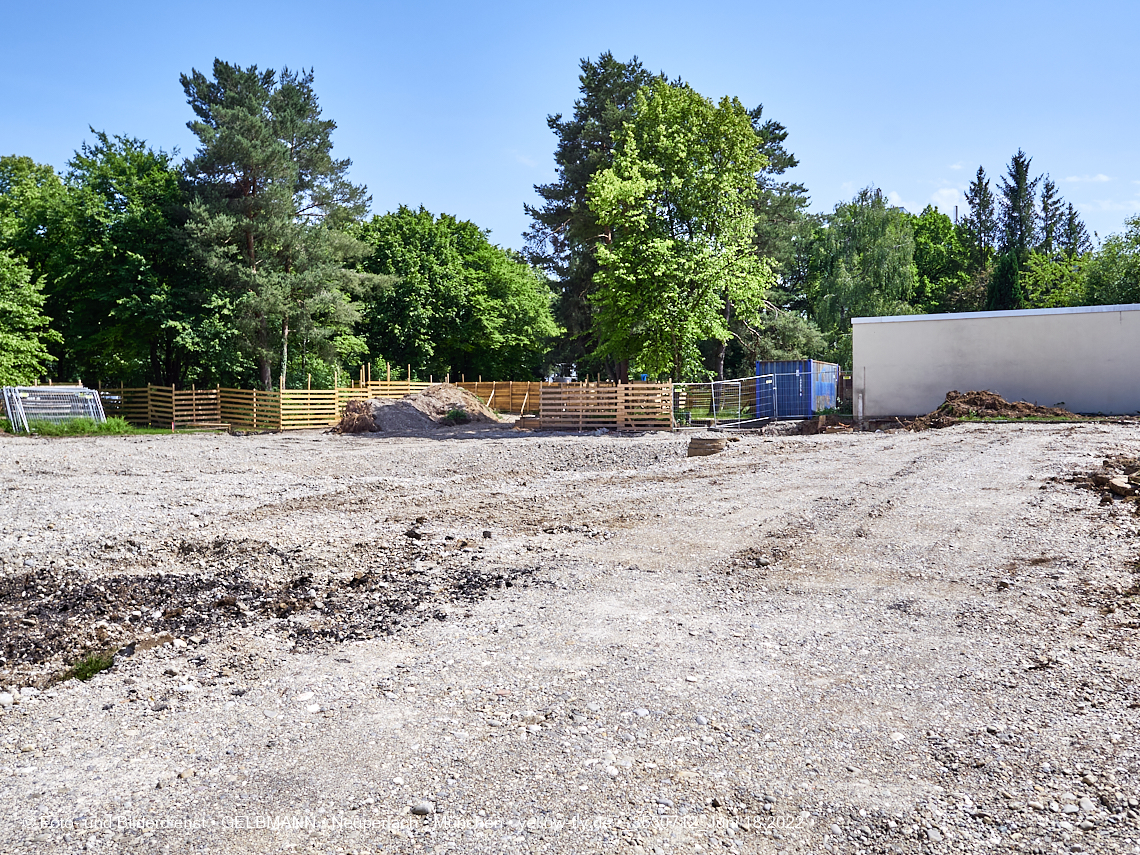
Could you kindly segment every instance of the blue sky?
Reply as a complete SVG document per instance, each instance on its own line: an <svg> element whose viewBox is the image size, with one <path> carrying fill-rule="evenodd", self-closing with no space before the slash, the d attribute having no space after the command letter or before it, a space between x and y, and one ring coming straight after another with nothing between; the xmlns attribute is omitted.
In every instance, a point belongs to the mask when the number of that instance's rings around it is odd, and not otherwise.
<svg viewBox="0 0 1140 855"><path fill-rule="evenodd" d="M492 241L518 249L527 221L521 206L536 199L531 186L552 180L554 138L544 122L548 113L572 111L580 59L611 50L619 60L636 55L651 69L682 77L707 96L735 95L789 127L788 146L802 161L792 176L808 186L815 210L823 212L871 183L914 212L933 201L949 214L980 164L995 178L1020 146L1033 158L1034 173L1048 172L1100 237L1122 229L1124 218L1140 211L1140 66L1134 57L1140 5L1134 2L878 2L612 3L272 3L22 3L6 0L3 11L7 38L0 54L0 154L22 154L62 169L92 127L189 154L195 147L178 75L194 67L208 71L215 56L243 65L313 67L324 114L337 122L336 153L353 159L352 178L368 185L378 214L404 204L455 214L492 230Z"/></svg>

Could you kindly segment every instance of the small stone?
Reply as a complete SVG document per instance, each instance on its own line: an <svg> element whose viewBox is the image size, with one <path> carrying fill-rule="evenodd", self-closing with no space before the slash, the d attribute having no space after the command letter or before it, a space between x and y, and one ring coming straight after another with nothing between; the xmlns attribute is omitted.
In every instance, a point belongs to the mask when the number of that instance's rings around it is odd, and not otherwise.
<svg viewBox="0 0 1140 855"><path fill-rule="evenodd" d="M699 681L698 677L694 675L685 675L685 681L688 682L695 683Z"/></svg>
<svg viewBox="0 0 1140 855"><path fill-rule="evenodd" d="M426 801L421 801L412 806L411 813L418 816L426 816L432 814L434 811L434 806L431 802L424 800Z"/></svg>
<svg viewBox="0 0 1140 855"><path fill-rule="evenodd" d="M933 842L940 842L943 840L943 836L938 828L929 828L926 833L929 840Z"/></svg>
<svg viewBox="0 0 1140 855"><path fill-rule="evenodd" d="M1093 811L1095 808L1095 804L1089 797L1082 797L1079 802L1079 806L1082 811L1089 812Z"/></svg>
<svg viewBox="0 0 1140 855"><path fill-rule="evenodd" d="M830 827L830 830L833 835L841 835L842 831L841 827L837 824L833 823Z"/></svg>
<svg viewBox="0 0 1140 855"><path fill-rule="evenodd" d="M695 720L696 724L702 726L706 725L710 722L705 716L701 715L696 715Z"/></svg>
<svg viewBox="0 0 1140 855"><path fill-rule="evenodd" d="M646 717L650 715L649 709L643 708L639 708L634 710L634 715L641 717Z"/></svg>
<svg viewBox="0 0 1140 855"><path fill-rule="evenodd" d="M195 770L191 769L184 769L179 773L178 777L182 779L188 779L195 776L196 774Z"/></svg>
<svg viewBox="0 0 1140 855"><path fill-rule="evenodd" d="M306 707L306 711L310 713L316 713L320 711L320 704L312 704L307 706Z"/></svg>
<svg viewBox="0 0 1140 855"><path fill-rule="evenodd" d="M187 647L187 643L184 639L180 638L175 638L173 642L174 647L179 649Z"/></svg>
<svg viewBox="0 0 1140 855"><path fill-rule="evenodd" d="M615 766L611 765L606 767L605 772L611 777L615 777L619 774L619 770Z"/></svg>
<svg viewBox="0 0 1140 855"><path fill-rule="evenodd" d="M0 708L8 709L13 705L14 701L13 695L7 692L0 692Z"/></svg>
<svg viewBox="0 0 1140 855"><path fill-rule="evenodd" d="M1086 819L1079 823L1078 827L1082 830L1087 831L1091 830L1095 828L1095 824L1091 820Z"/></svg>
<svg viewBox="0 0 1140 855"><path fill-rule="evenodd" d="M392 783L399 786L405 783L403 777L395 777L392 779Z"/></svg>
<svg viewBox="0 0 1140 855"><path fill-rule="evenodd" d="M170 709L169 704L160 701L153 703L151 708L153 712L158 712L165 711Z"/></svg>
<svg viewBox="0 0 1140 855"><path fill-rule="evenodd" d="M302 702L312 699L314 696L314 692L310 691L306 691L298 695L296 698L297 701Z"/></svg>
<svg viewBox="0 0 1140 855"><path fill-rule="evenodd" d="M1077 813L1081 810L1077 805L1073 804L1066 804L1061 811L1065 814L1073 814Z"/></svg>
<svg viewBox="0 0 1140 855"><path fill-rule="evenodd" d="M897 731L890 734L891 740L896 742L905 740L905 735Z"/></svg>
<svg viewBox="0 0 1140 855"><path fill-rule="evenodd" d="M1097 776L1091 773L1087 773L1080 778L1084 783L1090 786L1097 784Z"/></svg>
<svg viewBox="0 0 1140 855"><path fill-rule="evenodd" d="M492 532L489 530L486 530L482 531L482 537L485 539L491 539L492 537Z"/></svg>

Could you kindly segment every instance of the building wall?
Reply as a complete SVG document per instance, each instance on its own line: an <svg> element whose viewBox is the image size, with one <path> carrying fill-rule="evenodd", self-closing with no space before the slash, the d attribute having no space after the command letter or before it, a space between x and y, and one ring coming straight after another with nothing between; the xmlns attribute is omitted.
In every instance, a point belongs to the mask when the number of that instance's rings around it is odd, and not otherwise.
<svg viewBox="0 0 1140 855"><path fill-rule="evenodd" d="M1131 305L853 319L853 375L855 415L862 399L863 417L918 415L930 412L943 402L947 391L989 390L1009 400L1024 400L1044 406L1060 404L1077 413L1132 414L1140 411L1140 303Z"/></svg>

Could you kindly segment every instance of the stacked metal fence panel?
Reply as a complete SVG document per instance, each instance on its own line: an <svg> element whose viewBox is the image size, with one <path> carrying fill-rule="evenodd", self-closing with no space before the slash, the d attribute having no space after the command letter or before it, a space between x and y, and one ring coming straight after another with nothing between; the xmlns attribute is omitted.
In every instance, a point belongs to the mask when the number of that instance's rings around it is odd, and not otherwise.
<svg viewBox="0 0 1140 855"><path fill-rule="evenodd" d="M6 415L14 431L23 432L30 431L36 422L60 423L78 418L87 418L97 422L104 422L106 418L98 392L81 386L37 386L33 387L4 387L3 394Z"/></svg>

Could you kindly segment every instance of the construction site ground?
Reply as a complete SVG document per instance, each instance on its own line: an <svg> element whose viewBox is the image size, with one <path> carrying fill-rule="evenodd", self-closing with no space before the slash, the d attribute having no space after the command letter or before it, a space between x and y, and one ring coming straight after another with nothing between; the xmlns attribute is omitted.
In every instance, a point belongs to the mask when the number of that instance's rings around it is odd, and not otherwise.
<svg viewBox="0 0 1140 855"><path fill-rule="evenodd" d="M1140 550L1138 503L1083 489L1070 479L1140 447L1137 424L972 424L936 431L744 437L716 456L688 458L681 434L570 436L479 425L401 437L300 432L265 436L194 435L0 440L0 852L339 852L572 853L1139 852ZM85 681L58 678L85 656L112 652L115 664Z"/></svg>

